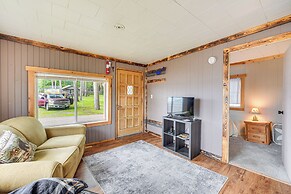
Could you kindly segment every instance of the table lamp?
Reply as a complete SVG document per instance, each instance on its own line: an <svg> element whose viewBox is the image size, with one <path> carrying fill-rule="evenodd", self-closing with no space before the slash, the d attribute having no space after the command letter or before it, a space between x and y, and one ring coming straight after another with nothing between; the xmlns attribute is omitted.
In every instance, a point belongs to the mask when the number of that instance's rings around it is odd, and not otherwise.
<svg viewBox="0 0 291 194"><path fill-rule="evenodd" d="M258 121L258 119L256 115L256 114L260 114L260 112L258 108L254 107L253 109L252 107L251 113L253 114L253 118L252 121Z"/></svg>

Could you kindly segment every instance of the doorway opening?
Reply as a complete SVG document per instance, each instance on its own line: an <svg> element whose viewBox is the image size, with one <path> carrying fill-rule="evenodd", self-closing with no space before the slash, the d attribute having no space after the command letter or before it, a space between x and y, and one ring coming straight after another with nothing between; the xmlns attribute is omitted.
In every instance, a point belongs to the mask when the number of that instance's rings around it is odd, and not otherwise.
<svg viewBox="0 0 291 194"><path fill-rule="evenodd" d="M282 148L280 144L282 141L282 121L283 117L282 113L283 107L282 103L283 85L283 60L284 54L291 44L291 33L289 32L275 36L228 48L224 50L224 86L223 93L224 97L223 110L223 140L222 161L226 162L284 182L290 183L290 182L282 161Z"/></svg>

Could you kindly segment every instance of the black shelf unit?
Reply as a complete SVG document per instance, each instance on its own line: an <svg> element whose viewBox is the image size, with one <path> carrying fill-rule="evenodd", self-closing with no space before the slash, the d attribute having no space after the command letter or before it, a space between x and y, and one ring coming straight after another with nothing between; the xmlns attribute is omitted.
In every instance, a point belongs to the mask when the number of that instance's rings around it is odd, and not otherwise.
<svg viewBox="0 0 291 194"><path fill-rule="evenodd" d="M191 160L198 155L199 155L201 147L200 148L201 142L201 120L197 119L188 119L183 118L179 119L179 118L164 117L163 120L163 146L168 149L177 153ZM182 134L186 135L186 137L180 137L181 133Z"/></svg>

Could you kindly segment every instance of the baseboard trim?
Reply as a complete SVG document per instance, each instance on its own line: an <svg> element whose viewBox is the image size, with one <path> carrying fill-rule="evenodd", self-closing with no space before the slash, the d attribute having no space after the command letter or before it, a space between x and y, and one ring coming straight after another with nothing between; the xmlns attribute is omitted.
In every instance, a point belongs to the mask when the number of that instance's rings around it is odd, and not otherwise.
<svg viewBox="0 0 291 194"><path fill-rule="evenodd" d="M151 125L157 127L162 128L162 122L150 119L146 119L146 123L149 125Z"/></svg>
<svg viewBox="0 0 291 194"><path fill-rule="evenodd" d="M150 134L157 137L162 138L161 135L155 133L151 131L148 131L147 129L146 133Z"/></svg>
<svg viewBox="0 0 291 194"><path fill-rule="evenodd" d="M208 157L209 157L215 160L220 161L222 160L222 157L206 151L205 150L201 150L201 153Z"/></svg>
<svg viewBox="0 0 291 194"><path fill-rule="evenodd" d="M110 138L112 139L103 140L98 142L94 142L85 144L85 148L89 148L99 144L111 141L115 140L115 138Z"/></svg>

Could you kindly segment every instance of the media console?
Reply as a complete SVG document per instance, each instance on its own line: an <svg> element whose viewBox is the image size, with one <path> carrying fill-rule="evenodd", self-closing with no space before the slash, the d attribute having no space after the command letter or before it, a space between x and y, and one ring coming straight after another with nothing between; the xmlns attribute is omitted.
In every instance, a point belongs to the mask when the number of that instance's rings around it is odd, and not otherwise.
<svg viewBox="0 0 291 194"><path fill-rule="evenodd" d="M181 118L174 117L174 118L165 116L167 117L163 117L163 132L162 136L163 140L163 146L168 149L182 155L182 156L186 157L191 160L198 155L199 155L201 147L201 120L197 119Z"/></svg>

